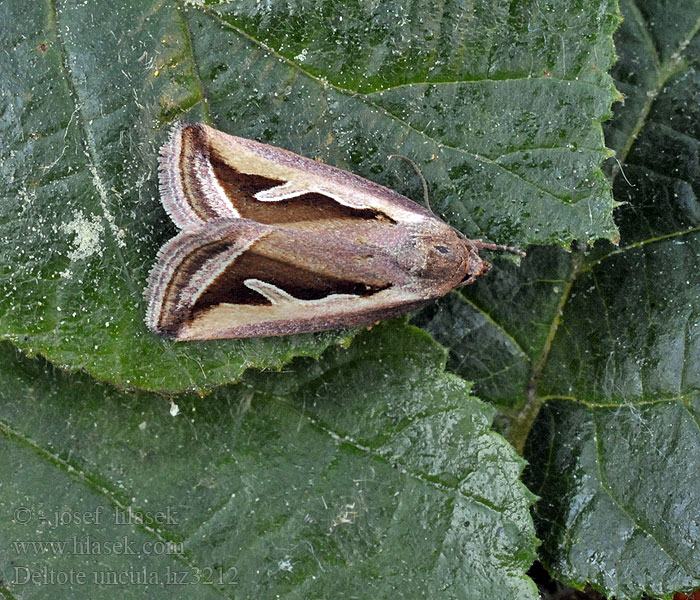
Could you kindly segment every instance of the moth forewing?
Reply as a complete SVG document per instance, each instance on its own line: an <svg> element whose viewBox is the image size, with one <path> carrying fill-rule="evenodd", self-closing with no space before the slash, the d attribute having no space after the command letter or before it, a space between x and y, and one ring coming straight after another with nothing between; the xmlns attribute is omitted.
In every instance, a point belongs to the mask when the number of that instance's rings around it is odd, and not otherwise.
<svg viewBox="0 0 700 600"><path fill-rule="evenodd" d="M152 331L181 340L268 336L317 331L372 322L411 310L486 272L489 265L479 257L477 243L466 239L427 210L399 194L360 177L277 148L228 135L204 125L177 124L161 152L160 173L161 197L165 209L182 232L161 248L146 291L148 305L146 323Z"/></svg>
<svg viewBox="0 0 700 600"><path fill-rule="evenodd" d="M424 218L434 218L433 214L405 197L389 189L350 173L291 152L247 139L229 135L203 124L193 125L179 123L174 128L170 138L161 151L161 186L167 186L161 192L169 214L179 213L175 223L184 230L192 221L190 217L181 218L179 209L184 203L199 219L215 213L219 218L245 217L236 206L236 202L252 201L271 202L319 194L345 207L378 212L396 221L410 222Z"/></svg>
<svg viewBox="0 0 700 600"><path fill-rule="evenodd" d="M159 252L158 261L151 272L146 290L147 303L146 322L151 330L176 339L181 325L191 319L193 308L231 262L243 253L252 243L266 234L265 230L256 224L243 220L230 221L220 220L202 224L196 229L182 231L163 246Z"/></svg>
<svg viewBox="0 0 700 600"><path fill-rule="evenodd" d="M192 229L213 218L236 218L240 216L233 207L214 173L206 145L199 143L193 143L192 137L201 137L197 128L189 127L183 123L179 123L172 129L169 140L161 147L159 163L159 177L161 202L174 223L182 230Z"/></svg>
<svg viewBox="0 0 700 600"><path fill-rule="evenodd" d="M410 247L410 236L404 232L405 249L395 255L380 250L377 242L369 237L363 245L353 240L353 232L312 233L256 223L248 219L227 220L219 218L191 231L183 231L163 247L157 267L152 272L147 321L151 330L182 340L279 335L373 322L414 308L448 291L458 282L433 281L426 269L432 265L421 246Z"/></svg>

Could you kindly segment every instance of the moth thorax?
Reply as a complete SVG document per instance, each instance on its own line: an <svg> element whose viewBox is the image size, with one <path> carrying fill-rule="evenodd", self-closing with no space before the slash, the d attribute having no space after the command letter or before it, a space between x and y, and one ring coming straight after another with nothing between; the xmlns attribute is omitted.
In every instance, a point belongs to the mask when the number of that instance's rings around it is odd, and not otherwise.
<svg viewBox="0 0 700 600"><path fill-rule="evenodd" d="M398 260L401 266L412 274L421 278L442 281L466 272L468 267L469 251L462 239L457 236L453 229L447 226L415 232L410 234L402 244L398 256Z"/></svg>

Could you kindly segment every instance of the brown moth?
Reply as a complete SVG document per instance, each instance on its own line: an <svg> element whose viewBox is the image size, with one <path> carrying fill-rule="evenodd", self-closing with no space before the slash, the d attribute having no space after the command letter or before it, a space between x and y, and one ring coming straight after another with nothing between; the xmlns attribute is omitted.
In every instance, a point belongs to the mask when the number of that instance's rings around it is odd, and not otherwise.
<svg viewBox="0 0 700 600"><path fill-rule="evenodd" d="M218 338L275 336L371 323L415 309L461 285L470 284L492 266L479 257L480 248L522 254L519 250L467 239L428 210L396 192L345 171L257 142L229 135L205 125L178 123L161 151L159 178L162 204L181 232L161 247L146 290L147 308L146 323L153 332L180 340L206 340Z"/></svg>

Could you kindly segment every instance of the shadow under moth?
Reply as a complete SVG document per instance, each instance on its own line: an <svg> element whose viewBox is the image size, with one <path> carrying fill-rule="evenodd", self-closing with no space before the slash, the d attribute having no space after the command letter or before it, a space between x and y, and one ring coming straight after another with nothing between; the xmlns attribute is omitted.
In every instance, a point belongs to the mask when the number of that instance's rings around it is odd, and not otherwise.
<svg viewBox="0 0 700 600"><path fill-rule="evenodd" d="M147 309L146 323L153 332L179 340L274 336L372 323L415 309L461 285L469 284L492 267L478 255L481 248L524 255L513 248L468 239L426 209L394 191L355 175L275 147L226 134L203 124L177 123L161 150L159 177L162 204L181 232L161 247L146 290Z"/></svg>

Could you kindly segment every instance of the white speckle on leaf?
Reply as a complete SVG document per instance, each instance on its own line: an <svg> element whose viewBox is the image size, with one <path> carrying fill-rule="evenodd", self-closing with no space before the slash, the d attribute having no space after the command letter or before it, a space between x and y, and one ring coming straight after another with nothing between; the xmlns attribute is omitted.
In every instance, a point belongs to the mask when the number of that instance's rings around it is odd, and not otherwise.
<svg viewBox="0 0 700 600"><path fill-rule="evenodd" d="M278 567L280 571L286 571L290 572L293 570L293 566L291 561L290 561L288 557L284 557L286 558L280 561L279 560Z"/></svg>
<svg viewBox="0 0 700 600"><path fill-rule="evenodd" d="M63 233L75 235L72 241L73 247L68 253L68 257L71 261L84 260L96 254L101 248L101 240L104 230L100 217L93 215L91 219L86 218L82 211L78 211L72 221L67 223L63 223L60 228Z"/></svg>
<svg viewBox="0 0 700 600"><path fill-rule="evenodd" d="M18 190L18 199L19 199L23 209L25 209L30 206L33 202L35 198L35 191L30 191L24 186Z"/></svg>

